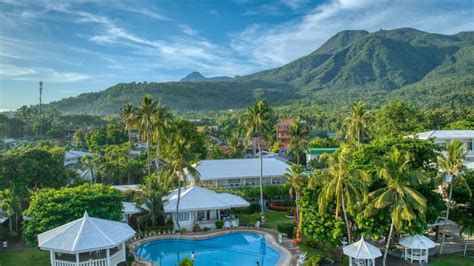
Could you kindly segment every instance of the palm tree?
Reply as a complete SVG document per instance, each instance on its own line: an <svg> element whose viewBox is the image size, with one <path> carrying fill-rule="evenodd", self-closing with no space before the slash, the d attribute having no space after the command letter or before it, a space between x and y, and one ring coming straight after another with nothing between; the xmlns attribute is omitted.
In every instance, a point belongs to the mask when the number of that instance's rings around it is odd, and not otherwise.
<svg viewBox="0 0 474 266"><path fill-rule="evenodd" d="M157 158L161 160L161 149L160 145L163 137L166 133L167 132L171 122L173 118L171 113L168 108L158 103L156 106L156 110L155 111L153 129L154 129L153 136L154 141L157 143Z"/></svg>
<svg viewBox="0 0 474 266"><path fill-rule="evenodd" d="M121 109L120 114L120 118L122 122L125 126L125 130L127 131L128 135L129 146L128 157L128 163L130 162L131 156L132 141L131 140L131 132L133 125L133 124L136 120L135 115L135 111L134 106L130 103L126 103ZM130 172L129 170L127 174L128 179L128 183L129 185L131 181Z"/></svg>
<svg viewBox="0 0 474 266"><path fill-rule="evenodd" d="M1 211L5 211L8 216L9 224L9 231L11 232L13 231L12 216L16 213L14 209L18 206L17 205L15 201L15 198L11 189L5 189L2 191L0 191L0 209Z"/></svg>
<svg viewBox="0 0 474 266"><path fill-rule="evenodd" d="M243 154L243 146L241 142L240 143L239 135L235 132L234 132L231 137L228 143L231 153L232 158L240 158Z"/></svg>
<svg viewBox="0 0 474 266"><path fill-rule="evenodd" d="M290 145L290 149L294 151L296 154L296 162L299 166L300 164L300 153L305 149L306 145L306 141L307 131L305 127L301 124L301 121L299 117L295 117L289 127L289 134L291 138Z"/></svg>
<svg viewBox="0 0 474 266"><path fill-rule="evenodd" d="M152 176L147 176L144 183L141 187L141 194L139 200L139 204L145 204L147 208L147 214L143 215L143 218L151 220L152 227L155 227L157 219L162 215L162 197L164 193L162 188L160 186L157 179Z"/></svg>
<svg viewBox="0 0 474 266"><path fill-rule="evenodd" d="M263 188L263 169L262 144L261 142L263 138L267 138L271 131L272 131L271 116L272 111L267 102L262 100L258 100L254 105L249 107L246 112L243 119L244 127L245 128L247 137L251 139L255 138L257 142L259 152L260 166L260 195L261 217L263 221L264 215Z"/></svg>
<svg viewBox="0 0 474 266"><path fill-rule="evenodd" d="M368 125L367 118L367 114L364 109L365 103L361 101L357 102L353 102L351 106L352 112L350 116L345 120L346 126L347 127L346 138L356 141L357 143L361 143L363 138L367 133Z"/></svg>
<svg viewBox="0 0 474 266"><path fill-rule="evenodd" d="M335 211L335 217L340 218L341 209L343 214L347 230L348 242L351 243L351 228L348 213L353 210L355 205L363 200L367 192L367 184L369 180L368 174L364 171L350 166L350 159L351 147L346 145L341 148L336 154L322 154L319 160L327 163L327 168L320 173L314 176L311 181L312 186L318 185L322 187L318 198L319 206L319 210L321 213L325 212L329 203L333 202L336 204Z"/></svg>
<svg viewBox="0 0 474 266"><path fill-rule="evenodd" d="M150 174L151 161L150 150L150 141L152 137L152 130L155 123L155 117L157 110L157 105L149 95L145 95L139 105L137 109L136 116L136 123L138 127L141 138L146 140L147 144L147 150L148 170L148 174Z"/></svg>
<svg viewBox="0 0 474 266"><path fill-rule="evenodd" d="M300 240L300 236L302 221L302 210L299 206L299 200L302 192L302 188L306 185L306 176L303 172L304 168L299 165L292 165L290 169L286 173L287 178L287 182L289 186L289 190L290 196L295 196L295 208L297 229L296 234L296 242L298 243Z"/></svg>
<svg viewBox="0 0 474 266"><path fill-rule="evenodd" d="M445 230L449 216L449 213L452 199L452 195L453 187L458 184L464 186L468 189L469 193L471 193L468 183L463 174L464 163L466 154L466 151L463 143L458 140L454 140L448 144L447 148L447 152L445 156L438 156L438 165L440 169L440 172L437 177L438 180L447 177L451 179L448 183L449 187L449 192L445 220L443 228ZM442 240L440 248L440 254L442 254L445 240L445 232L442 237Z"/></svg>
<svg viewBox="0 0 474 266"><path fill-rule="evenodd" d="M179 134L174 134L170 141L168 155L164 165L160 171L162 171L162 177L161 181L167 188L171 187L177 183L178 185L178 194L176 208L176 223L179 231L180 230L179 217L179 208L181 193L182 182L183 182L186 176L192 176L196 184L200 182L200 175L196 168L190 163L196 158L195 154L191 154L189 151L191 147L189 141Z"/></svg>
<svg viewBox="0 0 474 266"><path fill-rule="evenodd" d="M409 170L409 165L410 160L407 153L402 153L394 147L384 158L382 162L378 167L377 172L381 179L385 182L385 186L372 192L368 196L370 201L366 208L365 213L366 217L372 215L375 210L386 209L390 212L391 222L390 229L386 244L383 260L383 265L385 266L387 255L394 229L400 230L404 221L412 222L418 215L424 220L426 209L426 199L419 192L412 188L412 186L423 181L423 176L419 173ZM414 210L419 210L417 215Z"/></svg>

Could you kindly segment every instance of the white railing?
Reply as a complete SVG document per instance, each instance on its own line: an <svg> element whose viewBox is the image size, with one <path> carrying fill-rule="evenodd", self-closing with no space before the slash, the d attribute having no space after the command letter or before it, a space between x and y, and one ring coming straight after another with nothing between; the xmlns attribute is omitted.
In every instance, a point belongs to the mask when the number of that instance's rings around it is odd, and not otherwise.
<svg viewBox="0 0 474 266"><path fill-rule="evenodd" d="M125 250L121 249L123 250L120 250L116 253L111 256L110 258L111 266L114 266L119 264L120 262L125 261L126 261L125 254Z"/></svg>
<svg viewBox="0 0 474 266"><path fill-rule="evenodd" d="M54 260L55 263L53 264L56 266L77 266L76 262L66 261L58 260Z"/></svg>
<svg viewBox="0 0 474 266"><path fill-rule="evenodd" d="M84 261L79 263L78 265L81 266L107 266L107 259L105 258L101 259L95 260Z"/></svg>

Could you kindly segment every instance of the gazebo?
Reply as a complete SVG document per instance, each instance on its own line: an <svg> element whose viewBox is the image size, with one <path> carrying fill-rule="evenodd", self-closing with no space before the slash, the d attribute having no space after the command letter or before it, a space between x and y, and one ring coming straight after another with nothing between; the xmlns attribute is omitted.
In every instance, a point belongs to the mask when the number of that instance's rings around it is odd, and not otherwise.
<svg viewBox="0 0 474 266"><path fill-rule="evenodd" d="M116 266L121 262L126 261L126 251L125 242L135 235L135 231L125 223L90 217L89 217L86 211L83 217L71 222L38 235L38 244L40 249L50 251L51 266Z"/></svg>
<svg viewBox="0 0 474 266"><path fill-rule="evenodd" d="M435 242L428 238L422 235L416 235L412 236L407 236L403 238L398 243L405 248L404 257L405 260L409 260L412 262L417 260L421 264L422 261L428 263L428 250L435 247Z"/></svg>
<svg viewBox="0 0 474 266"><path fill-rule="evenodd" d="M375 258L382 256L381 250L376 247L365 241L363 237L360 240L350 245L343 247L343 253L349 257L349 265L362 266L375 266Z"/></svg>

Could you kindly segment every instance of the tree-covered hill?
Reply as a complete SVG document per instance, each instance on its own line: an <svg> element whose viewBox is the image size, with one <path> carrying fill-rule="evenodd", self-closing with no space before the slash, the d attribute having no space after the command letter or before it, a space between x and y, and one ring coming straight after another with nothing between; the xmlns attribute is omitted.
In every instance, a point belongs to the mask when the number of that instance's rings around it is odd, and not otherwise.
<svg viewBox="0 0 474 266"><path fill-rule="evenodd" d="M335 106L356 100L364 100L377 105L394 98L403 98L427 107L452 106L474 106L474 32L463 32L453 35L434 34L407 28L391 30L382 30L372 33L365 31L344 31L335 35L314 52L281 67L226 81L174 82L160 83L138 83L118 84L101 92L84 94L52 103L48 105L67 113L83 113L104 114L117 111L123 104L129 101L136 103L145 94L149 94L174 109L182 111L194 110L198 111L221 110L240 108L249 104L257 97L263 97L273 105L287 105L301 103Z"/></svg>

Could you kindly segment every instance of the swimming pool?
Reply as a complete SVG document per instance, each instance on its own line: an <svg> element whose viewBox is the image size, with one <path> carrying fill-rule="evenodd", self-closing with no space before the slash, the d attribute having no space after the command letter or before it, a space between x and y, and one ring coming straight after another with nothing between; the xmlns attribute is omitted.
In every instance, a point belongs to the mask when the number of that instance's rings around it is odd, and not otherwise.
<svg viewBox="0 0 474 266"><path fill-rule="evenodd" d="M281 255L275 250L267 245L264 236L258 233L250 232L236 232L201 240L177 239L164 239L148 242L137 247L136 252L137 257L143 260L156 262L161 266L171 266L178 265L179 261L186 257L190 257L193 250L195 253L195 266L223 266L232 265L247 266L245 265L254 266L258 261L260 266L276 266Z"/></svg>

